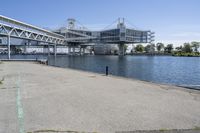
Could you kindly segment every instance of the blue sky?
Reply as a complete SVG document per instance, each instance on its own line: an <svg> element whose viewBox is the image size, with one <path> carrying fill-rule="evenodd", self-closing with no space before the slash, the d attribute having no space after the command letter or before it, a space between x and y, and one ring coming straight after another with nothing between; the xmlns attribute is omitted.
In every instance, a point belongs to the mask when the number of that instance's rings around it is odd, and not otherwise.
<svg viewBox="0 0 200 133"><path fill-rule="evenodd" d="M156 42L173 43L178 45L184 42L196 41L200 41L200 0L1 0L0 9L0 14L9 17L28 23L41 27L57 28L57 27L65 25L67 18L73 17L86 26L90 29L100 29L105 27L110 24L119 17L124 17L129 21L136 27L140 29L148 30L152 30L156 32Z"/></svg>

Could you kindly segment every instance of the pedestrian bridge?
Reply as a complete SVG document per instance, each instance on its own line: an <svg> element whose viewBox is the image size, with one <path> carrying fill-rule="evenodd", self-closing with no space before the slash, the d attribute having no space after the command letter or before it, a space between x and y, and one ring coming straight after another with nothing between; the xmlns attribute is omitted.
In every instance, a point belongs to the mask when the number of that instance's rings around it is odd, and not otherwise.
<svg viewBox="0 0 200 133"><path fill-rule="evenodd" d="M66 45L70 48L69 49L73 48L73 52L75 51L74 48L78 46L83 46L92 45L98 43L115 44L119 44L120 55L124 55L124 44L143 43L152 43L154 40L154 33L150 31L144 31L127 28L126 27L124 23L119 21L117 27L117 28L112 29L108 29L100 31L92 31L88 30L74 29L73 27L69 28L64 27L57 30L53 32L48 30L44 29L13 19L0 15L0 37L6 37L7 39L8 53L8 59L10 59L10 52L11 38L16 38L20 39L27 40L29 46L30 41L34 41L38 42L38 45L41 44L45 47L51 45L55 46L54 47L54 53L56 56L56 46L59 45Z"/></svg>
<svg viewBox="0 0 200 133"><path fill-rule="evenodd" d="M46 43L59 44L64 44L65 38L64 36L60 35L44 29L40 28L37 27L32 25L21 22L10 18L0 15L0 35L5 36L9 36L11 37L24 39L37 41Z"/></svg>

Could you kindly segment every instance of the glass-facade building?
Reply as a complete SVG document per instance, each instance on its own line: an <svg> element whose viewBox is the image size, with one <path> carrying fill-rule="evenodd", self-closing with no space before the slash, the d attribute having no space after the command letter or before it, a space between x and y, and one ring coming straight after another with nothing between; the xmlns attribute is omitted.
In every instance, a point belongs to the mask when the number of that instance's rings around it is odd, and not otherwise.
<svg viewBox="0 0 200 133"><path fill-rule="evenodd" d="M114 43L118 44L123 43L127 44L132 43L130 44L137 43L150 43L154 37L153 35L152 37L152 32L150 31L144 31L132 29L131 29L123 27L122 28L110 29L111 30L94 31L78 30L74 29L60 30L55 32L64 35L66 38L67 39L73 42L74 41L80 41L84 40L84 42L95 43L95 42L108 43Z"/></svg>

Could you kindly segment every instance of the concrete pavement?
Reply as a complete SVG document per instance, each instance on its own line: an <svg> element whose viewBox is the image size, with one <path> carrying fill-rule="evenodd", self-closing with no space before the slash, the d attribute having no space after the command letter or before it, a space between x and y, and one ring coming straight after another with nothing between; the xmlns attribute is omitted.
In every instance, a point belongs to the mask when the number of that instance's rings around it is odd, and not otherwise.
<svg viewBox="0 0 200 133"><path fill-rule="evenodd" d="M0 64L0 80L4 79L0 85L0 133L15 133L32 132L38 130L54 130L65 131L94 132L107 133L119 131L149 130L172 129L186 129L198 127L200 126L200 92L196 91L188 90L174 86L162 85L141 81L109 76L108 77L98 74L73 70L69 69L58 68L37 64L33 62L4 62Z"/></svg>

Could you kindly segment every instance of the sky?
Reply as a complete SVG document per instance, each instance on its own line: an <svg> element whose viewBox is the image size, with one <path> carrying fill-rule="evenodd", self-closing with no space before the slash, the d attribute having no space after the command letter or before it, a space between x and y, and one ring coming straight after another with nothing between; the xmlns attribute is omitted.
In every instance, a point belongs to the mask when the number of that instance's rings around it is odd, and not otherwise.
<svg viewBox="0 0 200 133"><path fill-rule="evenodd" d="M66 25L68 18L75 18L80 23L92 30L103 29L114 22L118 17L125 18L131 27L143 30L151 30L155 32L155 37L156 43L161 42L167 44L172 43L176 45L180 45L185 42L200 41L200 0L1 0L0 7L0 14L5 16L19 20L36 26L54 29Z"/></svg>

